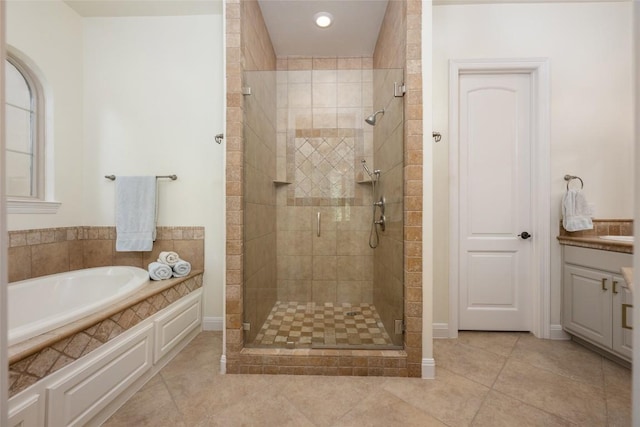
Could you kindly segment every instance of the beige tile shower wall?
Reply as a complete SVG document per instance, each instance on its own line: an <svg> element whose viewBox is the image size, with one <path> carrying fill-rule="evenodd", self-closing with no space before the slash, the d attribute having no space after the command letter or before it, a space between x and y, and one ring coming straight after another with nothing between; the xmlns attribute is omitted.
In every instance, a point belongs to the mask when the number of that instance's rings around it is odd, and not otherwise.
<svg viewBox="0 0 640 427"><path fill-rule="evenodd" d="M266 319L276 301L277 294L276 261L276 195L273 181L276 179L276 104L275 99L276 84L274 71L244 71L244 85L251 87L251 95L244 99L244 141L245 145L244 158L244 246L245 250L244 267L244 319L252 325L247 337L247 342L251 342Z"/></svg>
<svg viewBox="0 0 640 427"><path fill-rule="evenodd" d="M403 236L404 252L403 268L404 282L404 317L406 328L404 336L404 346L407 353L407 362L409 376L421 376L423 299L422 292L422 200L423 194L422 179L423 165L422 80L421 46L422 30L422 2L418 0L389 1L374 53L374 69L402 68L407 91L403 99L405 117L403 125L404 143L404 164L403 168L404 198L403 210L404 214Z"/></svg>
<svg viewBox="0 0 640 427"><path fill-rule="evenodd" d="M374 276L373 301L387 331L396 345L402 345L402 334L394 334L394 321L403 319L404 294L403 289L403 149L403 105L402 98L394 97L394 82L402 83L403 79L403 69L380 69L374 71L374 104L385 109L385 115L381 116L374 130L374 165L381 171L378 194L385 198L385 208L386 228L384 232L380 231L380 244L374 252L374 261L375 269Z"/></svg>
<svg viewBox="0 0 640 427"><path fill-rule="evenodd" d="M389 1L387 8L380 30L373 57L373 69L405 68L406 63L406 32L407 26L406 5L407 1Z"/></svg>
<svg viewBox="0 0 640 427"><path fill-rule="evenodd" d="M302 57L278 58L278 117L277 121L278 141L278 178L292 184L278 188L278 261L278 299L283 301L352 303L371 302L373 298L373 255L368 243L371 214L370 185L355 184L363 178L360 160L365 158L371 166L373 162L373 133L369 127L364 125L364 119L372 110L372 58ZM321 231L319 237L317 230L317 213L321 214ZM335 162L337 152L344 161Z"/></svg>
<svg viewBox="0 0 640 427"><path fill-rule="evenodd" d="M182 259L190 262L193 269L204 270L204 227L158 227L156 240L151 252L115 252L116 231L114 227L67 227L65 228L24 230L9 232L8 267L9 282L16 281L85 268L116 265L123 265L147 268L148 264L156 260L161 251L176 251Z"/></svg>
<svg viewBox="0 0 640 427"><path fill-rule="evenodd" d="M241 34L242 60L243 70L248 71L248 70L271 71L276 69L276 56L262 14L259 4L256 0L241 0L241 5L242 21ZM232 13L237 9L233 8Z"/></svg>

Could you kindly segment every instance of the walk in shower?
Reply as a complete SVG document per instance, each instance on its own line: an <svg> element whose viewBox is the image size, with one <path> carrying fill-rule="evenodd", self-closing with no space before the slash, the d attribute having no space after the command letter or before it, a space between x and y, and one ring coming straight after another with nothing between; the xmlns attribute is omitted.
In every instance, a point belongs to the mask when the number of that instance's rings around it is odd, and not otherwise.
<svg viewBox="0 0 640 427"><path fill-rule="evenodd" d="M403 99L398 90L403 81L403 69L373 69L371 57L349 62L349 67L292 69L286 59L279 59L279 71L244 71L242 92L244 100L243 135L244 142L243 189L244 224L243 249L243 323L245 347L397 349L403 346Z"/></svg>

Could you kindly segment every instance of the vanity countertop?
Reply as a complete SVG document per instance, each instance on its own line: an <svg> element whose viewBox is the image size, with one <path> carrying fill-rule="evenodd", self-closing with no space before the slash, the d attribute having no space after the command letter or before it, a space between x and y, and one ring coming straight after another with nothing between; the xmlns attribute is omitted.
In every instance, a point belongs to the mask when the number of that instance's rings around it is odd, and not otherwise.
<svg viewBox="0 0 640 427"><path fill-rule="evenodd" d="M560 244L572 246L576 246L588 248L615 252L628 253L633 253L633 243L624 241L609 240L596 236L583 236L579 237L567 236L558 236L557 238Z"/></svg>

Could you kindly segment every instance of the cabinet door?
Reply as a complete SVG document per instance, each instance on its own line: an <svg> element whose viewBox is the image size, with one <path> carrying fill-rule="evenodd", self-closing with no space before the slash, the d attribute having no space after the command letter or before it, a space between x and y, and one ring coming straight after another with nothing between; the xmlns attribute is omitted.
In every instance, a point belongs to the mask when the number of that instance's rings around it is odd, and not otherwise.
<svg viewBox="0 0 640 427"><path fill-rule="evenodd" d="M631 305L633 302L632 294L627 287L623 286L624 282L623 278L619 276L613 276L613 280L618 282L616 289L618 293L613 295L612 307L613 349L615 351L630 361L632 357L632 339L633 331L630 329L623 328L623 319L627 321L627 325L631 326L633 321L632 314L632 308L623 306L623 304Z"/></svg>
<svg viewBox="0 0 640 427"><path fill-rule="evenodd" d="M565 264L563 282L563 325L567 330L593 342L610 348L612 344L611 305L611 275L601 271Z"/></svg>

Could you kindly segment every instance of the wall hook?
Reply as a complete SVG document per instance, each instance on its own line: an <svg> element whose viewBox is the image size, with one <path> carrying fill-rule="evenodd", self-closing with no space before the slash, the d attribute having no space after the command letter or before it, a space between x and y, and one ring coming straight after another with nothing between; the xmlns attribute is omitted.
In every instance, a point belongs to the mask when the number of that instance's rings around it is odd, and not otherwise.
<svg viewBox="0 0 640 427"><path fill-rule="evenodd" d="M442 137L442 135L438 132L432 132L432 136L434 139L434 140L436 143L441 141Z"/></svg>
<svg viewBox="0 0 640 427"><path fill-rule="evenodd" d="M224 139L224 134L222 133L215 135L215 142L219 144L221 144L223 139Z"/></svg>

